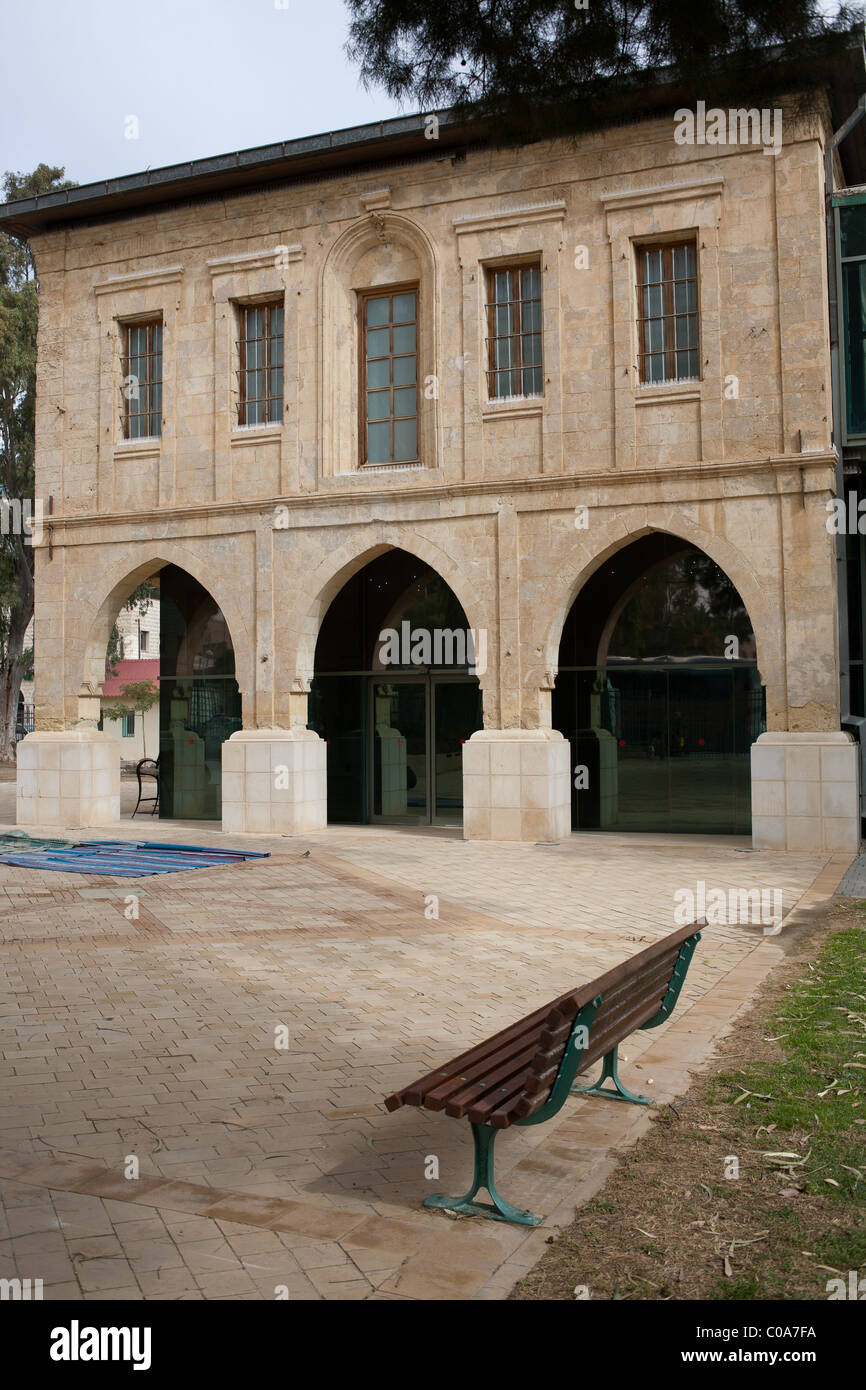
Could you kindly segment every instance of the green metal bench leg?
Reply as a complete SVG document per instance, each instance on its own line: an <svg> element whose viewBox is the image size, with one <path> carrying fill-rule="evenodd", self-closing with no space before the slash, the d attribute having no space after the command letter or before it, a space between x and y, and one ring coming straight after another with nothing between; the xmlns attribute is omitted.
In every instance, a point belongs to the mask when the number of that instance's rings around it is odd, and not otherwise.
<svg viewBox="0 0 866 1390"><path fill-rule="evenodd" d="M572 1095L600 1096L614 1100L622 1100L637 1104L648 1105L654 1104L653 1099L633 1093L623 1086L618 1074L618 1045L604 1055L602 1073L598 1081L592 1086L573 1086L570 1091ZM608 1080L613 1080L615 1090L608 1087L603 1084Z"/></svg>
<svg viewBox="0 0 866 1390"><path fill-rule="evenodd" d="M488 1218L521 1225L536 1226L541 1223L542 1218L528 1211L518 1209L501 1197L496 1189L494 1181L494 1143L498 1131L489 1126L471 1123L474 1145L474 1165L473 1186L465 1196L452 1199L440 1193L426 1198L424 1205L431 1208L450 1210L469 1215L481 1215ZM476 1202L474 1198L480 1189L486 1189L493 1203Z"/></svg>

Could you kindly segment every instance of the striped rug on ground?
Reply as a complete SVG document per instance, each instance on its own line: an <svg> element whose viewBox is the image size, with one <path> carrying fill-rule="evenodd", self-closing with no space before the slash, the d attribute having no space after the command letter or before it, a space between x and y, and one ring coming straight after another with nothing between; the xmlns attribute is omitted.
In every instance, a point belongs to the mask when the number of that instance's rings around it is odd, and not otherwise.
<svg viewBox="0 0 866 1390"><path fill-rule="evenodd" d="M66 847L0 854L0 863L34 869L101 874L116 877L135 877L219 866L256 858L269 857L268 853L156 842L106 841L85 841Z"/></svg>

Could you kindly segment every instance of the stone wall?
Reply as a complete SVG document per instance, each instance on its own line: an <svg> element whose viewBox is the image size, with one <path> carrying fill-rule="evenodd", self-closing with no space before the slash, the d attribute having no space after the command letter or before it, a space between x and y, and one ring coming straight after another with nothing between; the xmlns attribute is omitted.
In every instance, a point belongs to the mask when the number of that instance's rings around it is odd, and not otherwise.
<svg viewBox="0 0 866 1390"><path fill-rule="evenodd" d="M548 729L562 623L583 583L617 548L653 529L668 531L700 546L725 570L750 610L767 697L768 729L796 734L839 729L834 540L824 525L834 488L823 213L823 123L785 119L783 149L676 145L669 119L519 150L476 150L304 184L255 190L46 233L35 241L40 288L36 488L53 499L51 541L37 555L36 639L38 728L63 731L90 717L110 625L127 593L163 562L183 566L209 590L226 615L234 643L245 730L303 727L318 628L330 600L355 570L386 548L399 545L433 566L454 589L472 625L488 632L488 669L482 680L486 730ZM356 289L419 281L421 411L421 465L358 469ZM644 387L636 380L634 245L694 233L698 247L701 378ZM486 399L484 267L529 256L542 265L544 392L542 399ZM275 293L285 299L285 392L282 424L236 428L236 306ZM163 315L164 424L161 441L122 441L120 326L152 312Z"/></svg>

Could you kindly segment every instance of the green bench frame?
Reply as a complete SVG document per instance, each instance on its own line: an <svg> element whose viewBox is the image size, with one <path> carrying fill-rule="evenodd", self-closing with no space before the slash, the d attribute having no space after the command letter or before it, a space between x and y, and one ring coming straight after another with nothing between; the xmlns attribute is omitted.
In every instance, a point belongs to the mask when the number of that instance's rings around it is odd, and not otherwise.
<svg viewBox="0 0 866 1390"><path fill-rule="evenodd" d="M556 1115L570 1095L601 1097L634 1104L653 1105L653 1099L630 1092L622 1083L618 1074L618 1046L632 1032L657 1027L669 1018L677 1002L693 955L702 933L697 930L681 943L666 992L657 1011L637 1028L628 1028L603 1056L602 1074L592 1086L574 1085L583 1056L589 1044L594 1019L602 1003L603 995L599 993L577 1011L555 1080L544 1104L527 1118L515 1118L511 1123L528 1126L545 1122ZM529 1211L518 1209L501 1196L495 1185L494 1162L494 1144L499 1128L470 1121L474 1143L474 1169L472 1186L466 1194L456 1199L439 1193L424 1200L426 1207L485 1217L520 1225L537 1226L543 1219ZM484 1189L490 1195L491 1203L476 1201L477 1194Z"/></svg>

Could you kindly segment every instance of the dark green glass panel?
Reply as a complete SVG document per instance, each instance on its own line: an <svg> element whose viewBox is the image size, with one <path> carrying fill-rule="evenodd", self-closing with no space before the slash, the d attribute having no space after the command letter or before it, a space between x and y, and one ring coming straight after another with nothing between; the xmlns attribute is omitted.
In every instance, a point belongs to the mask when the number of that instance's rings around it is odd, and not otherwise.
<svg viewBox="0 0 866 1390"><path fill-rule="evenodd" d="M847 430L849 435L866 434L866 261L843 263L842 270L843 330L845 357L846 409Z"/></svg>

